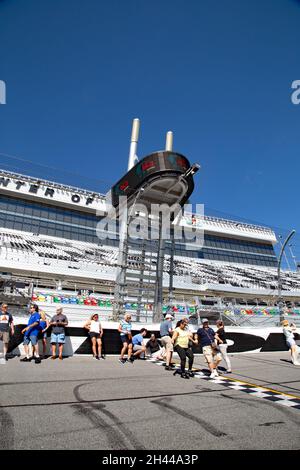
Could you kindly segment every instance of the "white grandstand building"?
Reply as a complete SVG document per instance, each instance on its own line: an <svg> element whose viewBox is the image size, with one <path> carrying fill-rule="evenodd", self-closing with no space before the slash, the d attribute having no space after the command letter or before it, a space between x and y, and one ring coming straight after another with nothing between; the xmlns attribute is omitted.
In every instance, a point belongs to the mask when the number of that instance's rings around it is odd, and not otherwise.
<svg viewBox="0 0 300 470"><path fill-rule="evenodd" d="M0 170L0 271L1 297L17 308L25 305L31 298L51 313L58 304L63 304L69 316L74 319L86 316L88 309L98 309L105 318L110 319L113 306L119 247L119 239L98 239L96 230L97 224L107 213L106 200L103 194L93 192L15 173ZM202 222L204 233L204 245L199 249L186 249L184 242L175 242L171 274L170 265L172 253L167 245L163 271L164 309L172 308L175 314L208 315L212 312L222 313L233 323L239 324L254 318L264 321L276 314L278 297L277 260L274 247L277 242L274 231L265 227L212 217L205 216ZM282 271L282 296L285 302L285 313L298 316L300 312L300 272ZM142 266L139 254L133 251L129 256L129 268L133 282L140 283L141 277L134 273L143 271L150 286L153 282L156 259L149 253L147 260L149 267ZM151 321L152 300L142 296L143 309L139 314L139 320L144 322ZM136 299L128 294L124 308L135 315L137 308ZM186 215L180 223L188 227L193 225L193 214ZM170 275L172 279L172 294L170 297Z"/></svg>

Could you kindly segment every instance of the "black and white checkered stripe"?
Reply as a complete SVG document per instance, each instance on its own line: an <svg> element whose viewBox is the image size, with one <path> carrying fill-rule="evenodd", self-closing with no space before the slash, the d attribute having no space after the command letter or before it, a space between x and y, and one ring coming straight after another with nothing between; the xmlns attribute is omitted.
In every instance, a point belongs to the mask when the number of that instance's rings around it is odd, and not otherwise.
<svg viewBox="0 0 300 470"><path fill-rule="evenodd" d="M220 376L212 378L200 371L194 371L194 377L200 379L206 380L216 384L221 385L227 388L247 393L252 396L257 398L261 398L275 403L284 406L300 410L300 398L294 397L283 393L270 390L263 387L258 386L250 384L237 380L233 380ZM165 362L150 358L146 360L155 364L163 366Z"/></svg>

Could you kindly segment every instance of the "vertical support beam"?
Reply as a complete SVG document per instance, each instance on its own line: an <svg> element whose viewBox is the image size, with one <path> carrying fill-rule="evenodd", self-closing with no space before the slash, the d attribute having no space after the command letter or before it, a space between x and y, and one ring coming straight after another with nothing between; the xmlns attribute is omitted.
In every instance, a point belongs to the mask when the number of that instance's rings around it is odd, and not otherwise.
<svg viewBox="0 0 300 470"><path fill-rule="evenodd" d="M163 265L164 261L165 241L162 235L162 214L160 211L159 216L159 234L158 251L158 255L156 271L156 281L155 298L155 302L153 314L153 322L158 323L162 318L163 293Z"/></svg>
<svg viewBox="0 0 300 470"><path fill-rule="evenodd" d="M141 262L141 266L139 278L139 289L138 293L137 302L136 321L139 322L140 320L141 306L142 302L142 298L144 295L144 281L145 261L145 254L146 252L145 247L145 243L143 240L142 244L142 248L140 258Z"/></svg>
<svg viewBox="0 0 300 470"><path fill-rule="evenodd" d="M125 313L124 302L124 294L126 277L128 250L128 227L130 216L128 213L126 203L126 210L122 213L121 222L119 229L119 248L118 265L116 278L115 291L114 295L115 299L113 310L113 320L118 321L121 315ZM139 134L140 120L136 118L133 120L129 154L128 163L128 171L135 165L137 158L137 146Z"/></svg>
<svg viewBox="0 0 300 470"><path fill-rule="evenodd" d="M168 301L169 305L173 305L174 295L173 281L174 265L174 257L175 245L174 234L174 230L171 226L171 230L170 235L171 235L170 246L170 258L169 277L169 284Z"/></svg>

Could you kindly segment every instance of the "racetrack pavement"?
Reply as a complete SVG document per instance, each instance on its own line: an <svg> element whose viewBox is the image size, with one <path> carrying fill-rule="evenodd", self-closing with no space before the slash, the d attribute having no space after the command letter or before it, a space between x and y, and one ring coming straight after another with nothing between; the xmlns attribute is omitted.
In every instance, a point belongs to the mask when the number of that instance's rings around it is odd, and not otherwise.
<svg viewBox="0 0 300 470"><path fill-rule="evenodd" d="M193 378L186 380L150 362L137 360L132 364L121 365L116 357L109 357L98 362L90 357L80 356L67 358L62 361L47 359L40 364L22 363L15 357L0 367L0 449L40 449L169 450L235 449L300 449L300 408L288 406L289 400L300 400L300 367L292 366L287 352L279 353L239 354L231 356L233 374L223 375L220 381ZM257 393L245 393L237 387L230 388L221 383L223 379L251 385L257 388ZM277 391L287 406L283 406L274 401L261 398L261 389ZM195 368L206 374L206 368L203 356L196 356Z"/></svg>

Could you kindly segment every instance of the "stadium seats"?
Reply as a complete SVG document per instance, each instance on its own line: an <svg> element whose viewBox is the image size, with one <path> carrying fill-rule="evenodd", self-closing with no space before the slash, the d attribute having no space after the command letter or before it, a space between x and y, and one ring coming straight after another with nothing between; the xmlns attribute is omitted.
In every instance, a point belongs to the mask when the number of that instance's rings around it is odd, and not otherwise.
<svg viewBox="0 0 300 470"><path fill-rule="evenodd" d="M60 274L70 277L79 275L86 280L94 279L104 284L115 280L118 258L118 248L111 246L98 245L71 240L65 240L53 237L5 229L0 230L0 256L1 264L9 271L10 266L30 272L38 272L43 271L51 274L55 279ZM228 263L181 256L174 256L173 281L174 288L199 291L199 296L207 289L214 291L226 290L230 292L255 290L263 295L274 296L277 291L277 272L275 268ZM38 294L34 294L32 301L62 304L83 305L89 307L112 308L111 300L97 296L83 296L71 295L67 296L59 292L51 294L42 291ZM282 270L282 293L300 292L300 272ZM223 309L229 312L228 315L255 316L267 317L277 314L277 310L265 307L244 306L245 314L242 306L236 314L231 308ZM172 311L177 314L195 313L195 306L177 303ZM164 283L168 285L170 266L170 256L166 255L164 265ZM137 268L141 265L140 255L132 254L129 258L130 266ZM137 306L129 302L128 307L132 310L136 310ZM291 315L300 314L300 308L297 314L292 307ZM147 309L151 309L152 305L147 303Z"/></svg>

